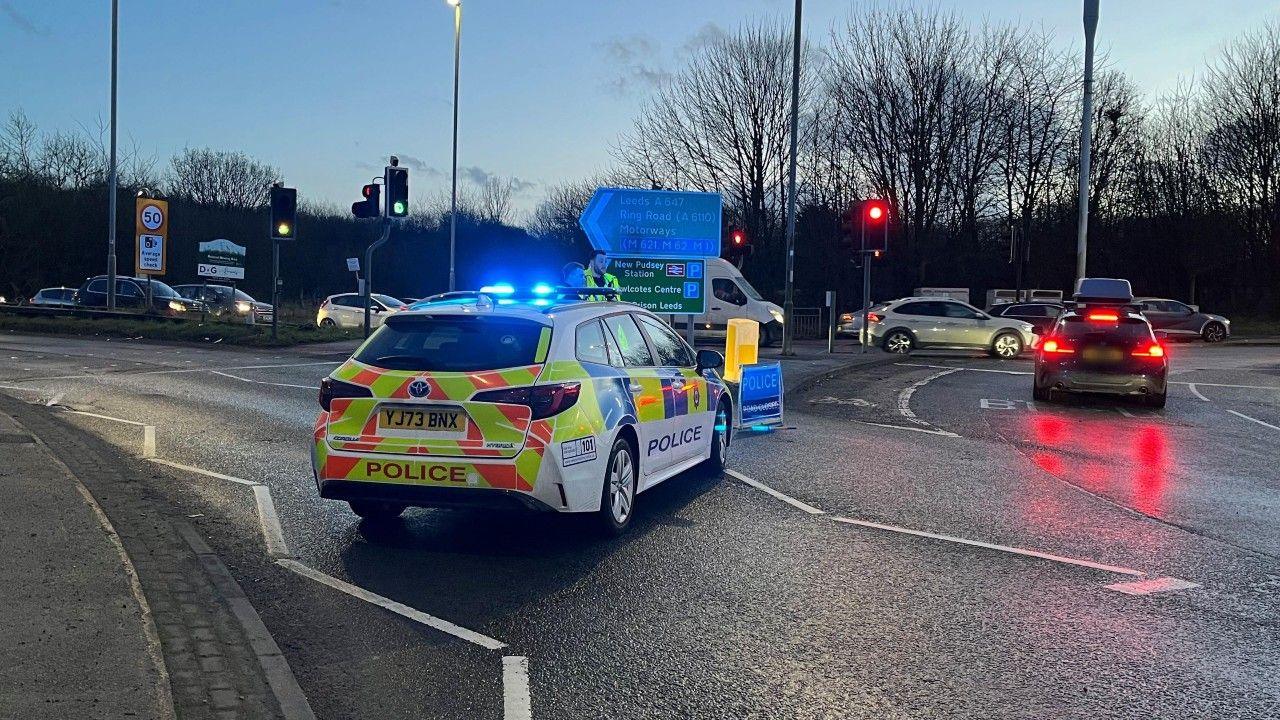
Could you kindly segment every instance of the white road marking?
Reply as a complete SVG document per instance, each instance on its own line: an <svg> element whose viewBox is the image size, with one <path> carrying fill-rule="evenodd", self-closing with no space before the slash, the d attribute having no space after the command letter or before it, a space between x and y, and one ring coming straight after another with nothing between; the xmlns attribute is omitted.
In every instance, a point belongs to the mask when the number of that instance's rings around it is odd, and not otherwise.
<svg viewBox="0 0 1280 720"><path fill-rule="evenodd" d="M269 385L286 387L304 389L314 391L318 391L318 386L292 384L288 383L281 383L257 380L242 377L225 372L214 370L210 373L217 375L247 383Z"/></svg>
<svg viewBox="0 0 1280 720"><path fill-rule="evenodd" d="M1280 427L1252 417L1240 412L1229 409L1226 411L1241 418L1242 418L1274 430L1280 431Z"/></svg>
<svg viewBox="0 0 1280 720"><path fill-rule="evenodd" d="M248 486L256 486L262 484L256 482L207 470L159 458L150 458L151 462L163 465L184 471L203 475Z"/></svg>
<svg viewBox="0 0 1280 720"><path fill-rule="evenodd" d="M1132 418L1136 417L1136 416L1123 407L1116 406L1116 409L1119 413L1128 418Z"/></svg>
<svg viewBox="0 0 1280 720"><path fill-rule="evenodd" d="M1193 395L1202 401L1208 401L1210 400L1198 391L1196 383L1188 383L1188 388Z"/></svg>
<svg viewBox="0 0 1280 720"><path fill-rule="evenodd" d="M283 558L276 561L277 564L303 576L352 596L388 610L409 619L453 636L491 650L506 648L506 644L453 623L420 611L314 569L294 559Z"/></svg>
<svg viewBox="0 0 1280 720"><path fill-rule="evenodd" d="M268 555L274 558L283 558L292 557L285 540L279 518L274 505L269 488L264 485L253 485L252 489L254 494L261 528Z"/></svg>
<svg viewBox="0 0 1280 720"><path fill-rule="evenodd" d="M894 365L901 366L939 369L962 370L976 372L1017 375L1033 375L1033 372L1021 371L1016 371L982 368L977 368L928 364L899 362Z"/></svg>
<svg viewBox="0 0 1280 720"><path fill-rule="evenodd" d="M1245 389L1255 389L1280 391L1280 387L1270 386L1245 385L1237 384L1213 383L1203 382L1196 382L1195 385L1205 387L1219 387ZM1170 384L1182 384L1189 385L1194 384L1184 381L1170 381Z"/></svg>
<svg viewBox="0 0 1280 720"><path fill-rule="evenodd" d="M827 514L824 511L778 491L743 474L731 469L725 469L725 474L735 478L788 504L810 514L817 515Z"/></svg>
<svg viewBox="0 0 1280 720"><path fill-rule="evenodd" d="M156 457L156 428L152 425L143 425L142 459L150 459Z"/></svg>
<svg viewBox="0 0 1280 720"><path fill-rule="evenodd" d="M1172 577L1159 577L1136 581L1111 584L1104 586L1108 589L1131 595L1145 595L1160 592L1178 591L1200 587L1200 584Z"/></svg>
<svg viewBox="0 0 1280 720"><path fill-rule="evenodd" d="M84 373L73 375L35 377L10 380L9 382L37 382L51 380L101 379L115 377L125 377L143 375L184 374L241 370L306 367L325 365L341 365L344 361L318 361L314 362L283 364L235 366L222 368L179 368L159 370L117 372L97 373Z"/></svg>
<svg viewBox="0 0 1280 720"><path fill-rule="evenodd" d="M57 404L62 398L65 394L60 392L51 397L45 404L46 407L52 407Z"/></svg>
<svg viewBox="0 0 1280 720"><path fill-rule="evenodd" d="M910 399L916 391L932 381L953 373L958 372L961 368L952 367L931 375L916 382L899 392L897 401L899 414L908 420L923 427L936 431L941 431L928 422L917 417L910 407Z"/></svg>
<svg viewBox="0 0 1280 720"><path fill-rule="evenodd" d="M531 720L532 716L528 672L529 661L527 657L521 656L503 656L503 714L504 720Z"/></svg>
<svg viewBox="0 0 1280 720"><path fill-rule="evenodd" d="M934 428L904 426L866 421L858 420L850 420L850 422L884 428L931 434L945 437L958 438L962 436L952 432Z"/></svg>
<svg viewBox="0 0 1280 720"><path fill-rule="evenodd" d="M85 411L71 410L65 410L69 413L111 421L142 427L146 427L145 423L138 422L121 418L105 415Z"/></svg>
<svg viewBox="0 0 1280 720"><path fill-rule="evenodd" d="M848 524L960 544L1068 564L1109 572L1134 576L1144 576L1143 572L1129 568L1104 564L1091 561L1067 557L1054 554L944 535L844 517L832 516L832 520Z"/></svg>

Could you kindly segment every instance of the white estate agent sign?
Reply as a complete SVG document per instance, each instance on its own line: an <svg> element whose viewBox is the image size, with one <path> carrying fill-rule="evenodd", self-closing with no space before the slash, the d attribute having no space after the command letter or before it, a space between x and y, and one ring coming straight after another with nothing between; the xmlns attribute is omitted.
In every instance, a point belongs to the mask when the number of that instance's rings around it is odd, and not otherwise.
<svg viewBox="0 0 1280 720"><path fill-rule="evenodd" d="M244 279L246 248L235 244L225 239L216 239L211 241L199 243L198 277L234 280L240 280Z"/></svg>

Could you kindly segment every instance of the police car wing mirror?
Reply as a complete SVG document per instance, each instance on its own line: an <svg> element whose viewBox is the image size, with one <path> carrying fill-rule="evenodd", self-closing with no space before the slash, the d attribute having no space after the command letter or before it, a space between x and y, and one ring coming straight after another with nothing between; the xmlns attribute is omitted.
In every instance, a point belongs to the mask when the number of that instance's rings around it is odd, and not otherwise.
<svg viewBox="0 0 1280 720"><path fill-rule="evenodd" d="M704 349L698 351L696 356L697 364L697 370L700 372L707 370L718 370L724 367L725 361L723 354L714 350Z"/></svg>

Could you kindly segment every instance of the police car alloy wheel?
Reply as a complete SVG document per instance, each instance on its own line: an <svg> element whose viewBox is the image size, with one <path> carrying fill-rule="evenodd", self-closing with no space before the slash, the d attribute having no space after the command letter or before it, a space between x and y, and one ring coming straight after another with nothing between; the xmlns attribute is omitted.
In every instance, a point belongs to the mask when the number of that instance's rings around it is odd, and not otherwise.
<svg viewBox="0 0 1280 720"><path fill-rule="evenodd" d="M1008 359L1017 357L1022 351L1022 342L1014 333L1003 333L996 338L993 344L993 354L1001 358Z"/></svg>
<svg viewBox="0 0 1280 720"><path fill-rule="evenodd" d="M884 344L886 351L897 354L906 354L911 351L913 344L913 340L910 334L902 330L895 330L886 337Z"/></svg>
<svg viewBox="0 0 1280 720"><path fill-rule="evenodd" d="M637 475L637 469L631 444L625 438L618 438L615 442L607 464L601 503L600 515L606 529L614 533L619 533L628 525L633 514Z"/></svg>
<svg viewBox="0 0 1280 720"><path fill-rule="evenodd" d="M711 455L706 464L707 469L716 473L722 472L727 466L727 454L730 442L730 435L731 431L727 401L722 399L717 410L714 423Z"/></svg>

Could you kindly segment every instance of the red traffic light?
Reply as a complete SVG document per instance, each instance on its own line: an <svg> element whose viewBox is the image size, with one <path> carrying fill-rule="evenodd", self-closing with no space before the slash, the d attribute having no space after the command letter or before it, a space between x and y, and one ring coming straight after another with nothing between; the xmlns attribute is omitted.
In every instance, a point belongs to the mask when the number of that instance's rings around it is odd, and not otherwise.
<svg viewBox="0 0 1280 720"><path fill-rule="evenodd" d="M867 220L874 222L879 222L887 218L888 214L888 205L881 200L866 200L864 210Z"/></svg>
<svg viewBox="0 0 1280 720"><path fill-rule="evenodd" d="M745 242L745 237L742 231L736 229L732 234L732 241L734 245L741 245Z"/></svg>
<svg viewBox="0 0 1280 720"><path fill-rule="evenodd" d="M362 189L362 193L365 198L369 198L374 195L377 189L375 185L371 184L365 184Z"/></svg>

